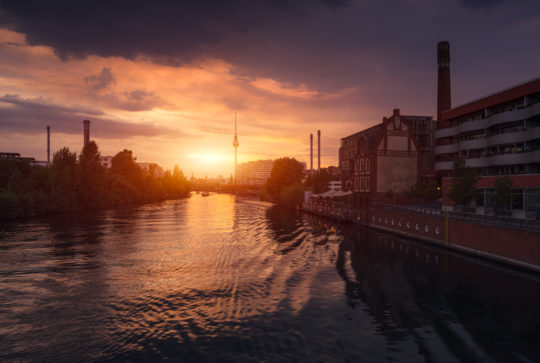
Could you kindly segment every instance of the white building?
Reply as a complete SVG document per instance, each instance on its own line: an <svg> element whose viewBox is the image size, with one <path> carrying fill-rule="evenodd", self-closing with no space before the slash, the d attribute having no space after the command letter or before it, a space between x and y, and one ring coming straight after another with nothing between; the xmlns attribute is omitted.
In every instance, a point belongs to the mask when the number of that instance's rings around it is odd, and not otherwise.
<svg viewBox="0 0 540 363"><path fill-rule="evenodd" d="M330 191L341 191L341 181L330 181L328 186Z"/></svg>
<svg viewBox="0 0 540 363"><path fill-rule="evenodd" d="M266 181L270 177L273 166L273 160L257 160L244 163L238 165L237 174L237 184L260 185L264 185Z"/></svg>
<svg viewBox="0 0 540 363"><path fill-rule="evenodd" d="M100 156L100 158L102 166L106 167L107 168L111 168L112 164L112 156Z"/></svg>

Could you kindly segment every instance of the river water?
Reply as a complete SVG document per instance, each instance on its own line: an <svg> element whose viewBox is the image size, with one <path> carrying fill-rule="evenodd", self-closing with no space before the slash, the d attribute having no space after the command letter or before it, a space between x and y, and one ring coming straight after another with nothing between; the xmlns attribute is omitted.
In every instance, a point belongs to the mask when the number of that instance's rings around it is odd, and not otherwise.
<svg viewBox="0 0 540 363"><path fill-rule="evenodd" d="M122 209L52 216L0 224L0 360L44 361L147 360L204 361L339 361L362 362L540 361L540 277L365 228L343 225L243 197L215 193L208 197L193 194L191 198Z"/></svg>

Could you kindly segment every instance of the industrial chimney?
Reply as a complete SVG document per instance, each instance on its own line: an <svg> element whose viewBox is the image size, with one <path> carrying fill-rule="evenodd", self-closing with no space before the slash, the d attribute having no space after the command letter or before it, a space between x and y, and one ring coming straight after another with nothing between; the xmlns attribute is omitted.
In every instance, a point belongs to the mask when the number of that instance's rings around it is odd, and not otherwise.
<svg viewBox="0 0 540 363"><path fill-rule="evenodd" d="M310 175L312 179L313 177L313 135L311 132L310 137Z"/></svg>
<svg viewBox="0 0 540 363"><path fill-rule="evenodd" d="M320 160L320 147L321 149L320 143L320 139L321 131L319 130L317 131L318 139L318 170L319 176L321 171Z"/></svg>
<svg viewBox="0 0 540 363"><path fill-rule="evenodd" d="M90 122L89 120L85 120L83 121L84 139L84 146L85 146L89 143L90 139Z"/></svg>
<svg viewBox="0 0 540 363"><path fill-rule="evenodd" d="M47 128L47 166L50 166L50 126L45 127Z"/></svg>
<svg viewBox="0 0 540 363"><path fill-rule="evenodd" d="M437 106L437 121L439 124L442 120L442 112L451 108L451 97L450 74L450 69L449 64L450 60L449 49L449 41L440 41L437 46L438 75L438 83Z"/></svg>

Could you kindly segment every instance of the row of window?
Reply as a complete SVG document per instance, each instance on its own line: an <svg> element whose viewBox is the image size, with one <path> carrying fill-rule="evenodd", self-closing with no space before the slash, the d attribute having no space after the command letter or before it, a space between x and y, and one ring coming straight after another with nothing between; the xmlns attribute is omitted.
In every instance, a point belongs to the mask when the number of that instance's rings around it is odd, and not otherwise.
<svg viewBox="0 0 540 363"><path fill-rule="evenodd" d="M369 173L370 171L370 159L362 159L358 160L358 158L355 162L354 170L356 174L361 173Z"/></svg>
<svg viewBox="0 0 540 363"><path fill-rule="evenodd" d="M490 127L486 129L478 130L461 134L451 138L451 143L455 143L464 141L482 139L491 137L497 135L509 133L519 132L538 127L540 127L540 115L537 115L528 119L515 121L497 125Z"/></svg>
<svg viewBox="0 0 540 363"><path fill-rule="evenodd" d="M518 109L524 108L540 102L540 92L538 92L533 94L513 100L509 102L471 113L455 119L451 120L452 127L458 126L463 123L483 119L490 116L505 112L509 112Z"/></svg>
<svg viewBox="0 0 540 363"><path fill-rule="evenodd" d="M450 161L459 158L469 159L493 156L497 155L512 154L536 151L536 150L540 150L540 140L535 139L530 142L515 143L503 144L492 146L486 149L485 148L461 150L458 152L443 154L439 154L435 157L437 161Z"/></svg>
<svg viewBox="0 0 540 363"><path fill-rule="evenodd" d="M354 180L354 191L357 192L369 192L370 190L370 177L368 176L366 177L355 177Z"/></svg>
<svg viewBox="0 0 540 363"><path fill-rule="evenodd" d="M520 188L512 188L509 202L507 207L513 209L519 209L536 210L540 202L540 189L536 188L530 188L526 189ZM482 188L476 190L475 203L476 207L495 207L495 192L493 188Z"/></svg>

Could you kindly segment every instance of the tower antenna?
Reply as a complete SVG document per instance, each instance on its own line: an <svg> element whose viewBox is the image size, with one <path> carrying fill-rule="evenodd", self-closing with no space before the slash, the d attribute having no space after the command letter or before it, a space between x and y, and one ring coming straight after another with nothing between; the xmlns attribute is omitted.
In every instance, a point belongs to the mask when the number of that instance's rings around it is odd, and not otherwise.
<svg viewBox="0 0 540 363"><path fill-rule="evenodd" d="M235 150L234 167L234 184L238 183L237 182L237 149L239 145L239 143L237 133L237 124L236 111L235 114L235 133L233 142L233 146Z"/></svg>

